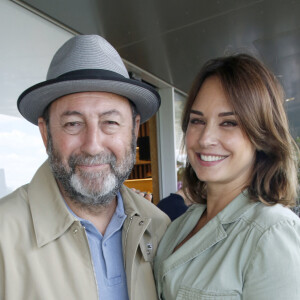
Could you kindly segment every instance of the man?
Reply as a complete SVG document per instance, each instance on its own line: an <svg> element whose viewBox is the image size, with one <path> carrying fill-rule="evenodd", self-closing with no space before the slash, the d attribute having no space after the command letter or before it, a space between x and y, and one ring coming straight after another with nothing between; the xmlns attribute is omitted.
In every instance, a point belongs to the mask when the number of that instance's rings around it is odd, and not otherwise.
<svg viewBox="0 0 300 300"><path fill-rule="evenodd" d="M121 58L113 47L104 39L95 35L81 35L68 40L55 54L49 68L46 81L29 88L18 98L18 109L25 118L39 127L49 158L39 169L29 184L20 188L0 201L0 300L37 299L59 299L63 300L84 299L134 299L139 300L156 299L155 285L152 273L152 261L158 244L170 220L152 204L124 186L123 183L130 173L135 161L135 150L139 124L150 118L159 109L160 99L156 91L146 84L130 79Z"/></svg>

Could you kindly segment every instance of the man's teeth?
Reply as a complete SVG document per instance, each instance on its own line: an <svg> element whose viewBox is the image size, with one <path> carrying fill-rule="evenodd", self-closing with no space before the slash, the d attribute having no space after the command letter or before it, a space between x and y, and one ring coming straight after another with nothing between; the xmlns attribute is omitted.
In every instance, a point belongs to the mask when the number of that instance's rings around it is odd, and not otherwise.
<svg viewBox="0 0 300 300"><path fill-rule="evenodd" d="M201 160L210 162L215 161L221 160L225 158L224 156L214 156L200 155Z"/></svg>

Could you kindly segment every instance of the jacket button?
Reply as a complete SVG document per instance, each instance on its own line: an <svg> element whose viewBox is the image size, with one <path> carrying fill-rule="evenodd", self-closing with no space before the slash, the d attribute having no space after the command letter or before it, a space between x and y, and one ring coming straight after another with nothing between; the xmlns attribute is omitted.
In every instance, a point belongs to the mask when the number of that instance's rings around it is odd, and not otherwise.
<svg viewBox="0 0 300 300"><path fill-rule="evenodd" d="M140 221L139 224L140 226L144 224L144 221Z"/></svg>

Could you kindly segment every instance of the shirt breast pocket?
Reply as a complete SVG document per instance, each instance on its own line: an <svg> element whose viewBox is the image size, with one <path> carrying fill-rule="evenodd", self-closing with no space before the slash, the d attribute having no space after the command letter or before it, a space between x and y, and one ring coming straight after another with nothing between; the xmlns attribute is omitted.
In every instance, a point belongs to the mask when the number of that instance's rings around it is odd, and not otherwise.
<svg viewBox="0 0 300 300"><path fill-rule="evenodd" d="M241 299L240 295L237 293L233 291L206 291L198 289L186 287L181 287L178 292L176 299L177 300L229 300L237 300Z"/></svg>

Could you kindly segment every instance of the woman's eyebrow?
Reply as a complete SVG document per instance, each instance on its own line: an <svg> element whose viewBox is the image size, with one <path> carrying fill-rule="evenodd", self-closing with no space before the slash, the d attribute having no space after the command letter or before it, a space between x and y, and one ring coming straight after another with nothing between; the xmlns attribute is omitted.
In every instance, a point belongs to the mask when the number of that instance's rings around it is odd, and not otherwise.
<svg viewBox="0 0 300 300"><path fill-rule="evenodd" d="M222 112L221 114L220 112L218 116L222 117L227 116L231 116L236 114L233 112Z"/></svg>
<svg viewBox="0 0 300 300"><path fill-rule="evenodd" d="M233 112L223 112L218 114L219 117L230 116L235 115L235 113ZM194 110L191 110L190 113L196 114L201 116L205 116L204 115L201 111Z"/></svg>
<svg viewBox="0 0 300 300"><path fill-rule="evenodd" d="M203 113L200 111L195 110L191 110L190 113L196 114L202 116L203 116Z"/></svg>

